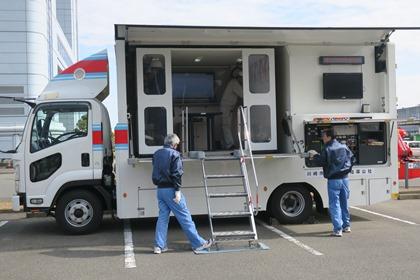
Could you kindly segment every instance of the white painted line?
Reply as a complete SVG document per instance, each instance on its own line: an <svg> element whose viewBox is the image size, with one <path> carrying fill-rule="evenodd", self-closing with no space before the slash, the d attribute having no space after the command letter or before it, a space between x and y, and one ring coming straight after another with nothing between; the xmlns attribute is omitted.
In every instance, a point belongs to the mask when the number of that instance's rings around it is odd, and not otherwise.
<svg viewBox="0 0 420 280"><path fill-rule="evenodd" d="M353 206L350 207L350 208L364 212L368 213L382 217L386 218L400 222L412 225L418 225L415 223L410 221L404 220L398 218L383 214L375 212L361 208Z"/></svg>
<svg viewBox="0 0 420 280"><path fill-rule="evenodd" d="M278 229L263 222L259 221L257 221L257 223L264 227L281 236L281 237L294 244L310 253L317 256L321 256L324 255L324 254L318 251L303 243L289 235Z"/></svg>
<svg viewBox="0 0 420 280"><path fill-rule="evenodd" d="M7 221L0 221L0 227L1 227L7 224L9 222Z"/></svg>
<svg viewBox="0 0 420 280"><path fill-rule="evenodd" d="M125 261L125 268L135 268L136 266L136 262L135 258L133 242L132 237L132 233L131 229L130 222L129 220L125 220L124 223L124 239L125 247L124 245Z"/></svg>

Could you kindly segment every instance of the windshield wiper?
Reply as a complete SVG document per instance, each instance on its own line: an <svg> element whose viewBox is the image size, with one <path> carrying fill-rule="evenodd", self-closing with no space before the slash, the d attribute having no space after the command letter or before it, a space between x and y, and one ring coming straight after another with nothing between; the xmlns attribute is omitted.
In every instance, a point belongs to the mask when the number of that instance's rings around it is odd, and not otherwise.
<svg viewBox="0 0 420 280"><path fill-rule="evenodd" d="M15 153L18 151L15 149L6 151L0 150L0 153L9 154Z"/></svg>
<svg viewBox="0 0 420 280"><path fill-rule="evenodd" d="M13 101L20 102L24 103L28 105L32 108L34 108L36 104L36 103L33 101L37 99L35 98L21 98L6 96L0 96L0 98L5 99L12 99Z"/></svg>

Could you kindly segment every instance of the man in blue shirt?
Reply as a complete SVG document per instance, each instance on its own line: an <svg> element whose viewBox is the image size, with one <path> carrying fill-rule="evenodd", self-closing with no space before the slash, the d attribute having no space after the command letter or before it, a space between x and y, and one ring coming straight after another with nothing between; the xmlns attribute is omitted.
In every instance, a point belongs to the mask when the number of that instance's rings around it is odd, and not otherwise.
<svg viewBox="0 0 420 280"><path fill-rule="evenodd" d="M322 133L322 138L324 145L324 147L320 154L313 150L309 151L310 159L313 159L319 163L323 168L324 177L328 179L329 210L333 226L332 236L341 237L343 232L351 233L350 224L350 215L348 207L349 192L349 184L348 173L350 173L354 162L354 156L350 149L345 145L340 143L336 140L332 129L325 129Z"/></svg>
<svg viewBox="0 0 420 280"><path fill-rule="evenodd" d="M158 254L167 251L167 235L170 212L172 211L190 242L194 252L209 248L212 244L211 240L206 241L199 235L186 204L186 201L180 190L182 183L183 168L181 156L176 149L179 144L180 140L176 134L168 134L165 138L163 147L154 153L153 158L153 171L152 178L153 182L157 187L157 195L159 210L159 215L156 226L154 254Z"/></svg>

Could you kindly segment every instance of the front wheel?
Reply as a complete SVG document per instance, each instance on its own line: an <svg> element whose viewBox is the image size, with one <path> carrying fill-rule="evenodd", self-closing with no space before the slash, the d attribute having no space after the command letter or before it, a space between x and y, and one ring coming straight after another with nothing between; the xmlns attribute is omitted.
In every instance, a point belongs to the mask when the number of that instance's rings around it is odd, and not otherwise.
<svg viewBox="0 0 420 280"><path fill-rule="evenodd" d="M59 225L65 232L73 234L84 234L92 232L98 228L102 222L103 212L102 204L99 198L91 192L84 190L76 190L65 193L58 201L55 213L56 220Z"/></svg>
<svg viewBox="0 0 420 280"><path fill-rule="evenodd" d="M305 187L297 185L293 185L291 186L287 186L281 187L275 191L271 200L270 205L271 214L281 223L290 224L297 224L305 222L309 217L312 211L312 199L309 191Z"/></svg>

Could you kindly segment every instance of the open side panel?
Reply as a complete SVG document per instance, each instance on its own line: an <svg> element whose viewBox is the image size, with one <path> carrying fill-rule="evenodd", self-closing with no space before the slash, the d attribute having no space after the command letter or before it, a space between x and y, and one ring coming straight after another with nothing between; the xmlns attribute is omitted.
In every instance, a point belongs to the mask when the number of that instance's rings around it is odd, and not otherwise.
<svg viewBox="0 0 420 280"><path fill-rule="evenodd" d="M137 63L138 107L138 119L139 129L138 131L139 155L148 155L152 154L163 145L164 137L173 131L172 94L171 63L171 55L169 49L145 48L137 48Z"/></svg>
<svg viewBox="0 0 420 280"><path fill-rule="evenodd" d="M242 55L243 61L243 91L244 105L246 108L249 128L251 136L252 148L257 151L262 151L277 150L276 100L275 76L274 55L274 49L243 49Z"/></svg>

